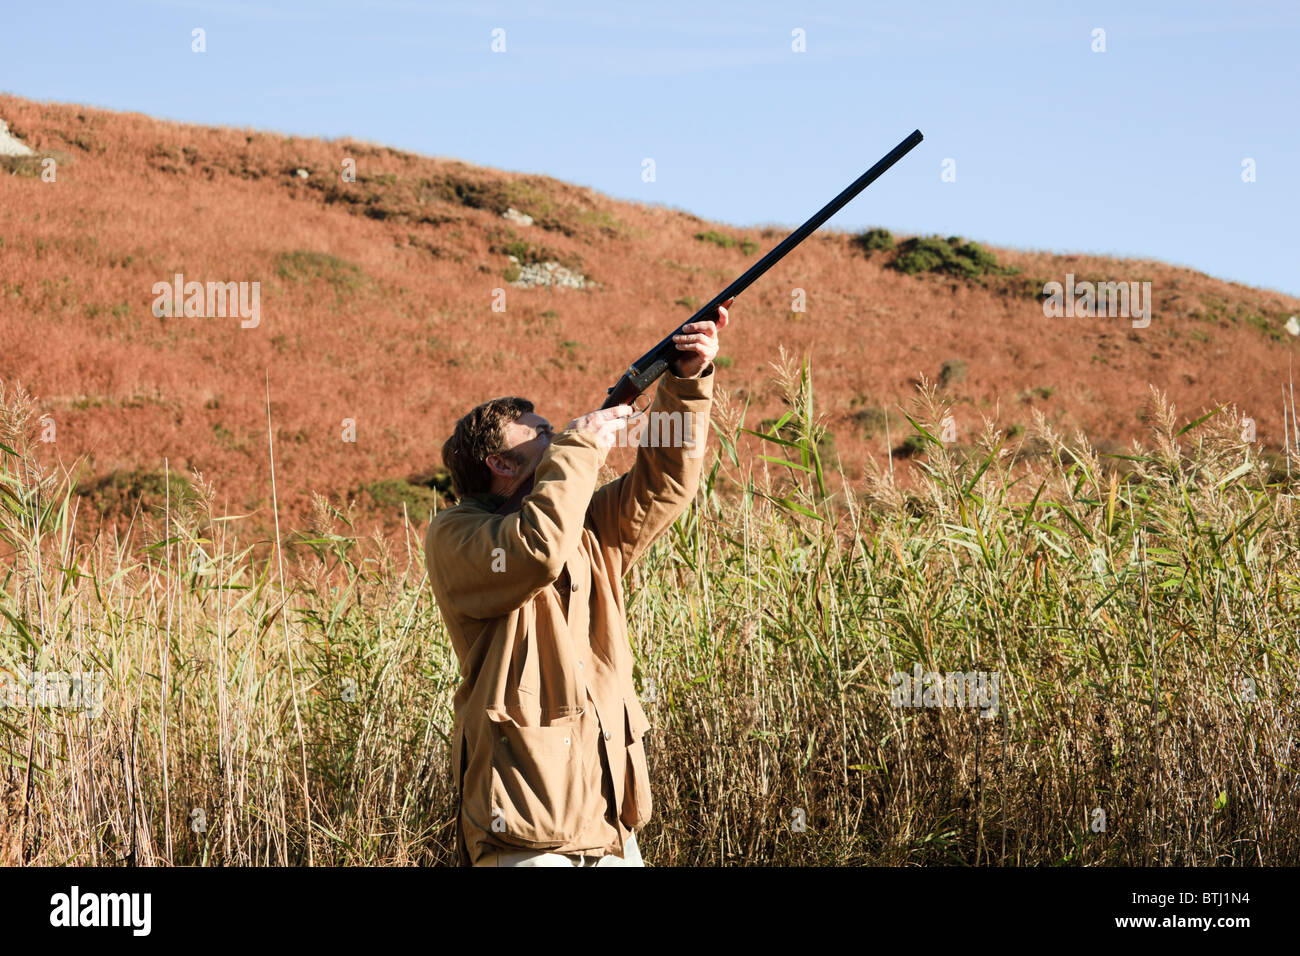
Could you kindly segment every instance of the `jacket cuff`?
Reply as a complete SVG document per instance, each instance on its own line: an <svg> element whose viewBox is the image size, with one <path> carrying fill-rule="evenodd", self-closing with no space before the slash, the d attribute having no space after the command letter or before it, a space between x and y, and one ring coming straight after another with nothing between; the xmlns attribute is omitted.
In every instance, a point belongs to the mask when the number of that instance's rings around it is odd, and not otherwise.
<svg viewBox="0 0 1300 956"><path fill-rule="evenodd" d="M595 450L600 448L594 433L567 429L555 435L549 446L569 446L584 447Z"/></svg>
<svg viewBox="0 0 1300 956"><path fill-rule="evenodd" d="M684 400L699 399L711 399L712 395L714 377L713 372L714 367L711 362L705 372L696 378L681 378L677 376L669 369L660 379L660 389L667 389L675 396Z"/></svg>

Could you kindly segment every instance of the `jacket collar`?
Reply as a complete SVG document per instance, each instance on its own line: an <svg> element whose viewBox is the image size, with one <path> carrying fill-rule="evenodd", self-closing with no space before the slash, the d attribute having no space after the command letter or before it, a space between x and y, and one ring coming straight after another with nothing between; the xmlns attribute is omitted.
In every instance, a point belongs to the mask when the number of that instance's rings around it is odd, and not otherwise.
<svg viewBox="0 0 1300 956"><path fill-rule="evenodd" d="M478 509L495 513L507 500L499 494L485 492L479 494L469 495L462 499L463 504L472 506Z"/></svg>
<svg viewBox="0 0 1300 956"><path fill-rule="evenodd" d="M508 499L500 494L489 492L468 496L466 501L475 503L477 507L495 514L506 514L520 509L523 499L533 490L533 481L530 479Z"/></svg>

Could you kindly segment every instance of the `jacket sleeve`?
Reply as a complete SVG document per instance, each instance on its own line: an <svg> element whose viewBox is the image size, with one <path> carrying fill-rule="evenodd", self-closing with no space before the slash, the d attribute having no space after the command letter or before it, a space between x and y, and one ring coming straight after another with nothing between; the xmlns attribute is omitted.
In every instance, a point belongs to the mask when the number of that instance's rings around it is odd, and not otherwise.
<svg viewBox="0 0 1300 956"><path fill-rule="evenodd" d="M636 461L626 474L595 491L590 513L595 534L604 550L618 549L624 575L649 547L670 526L694 498L700 475L712 401L713 369L711 365L701 377L694 379L677 378L670 370L660 380L653 403L643 420L640 435L629 434L629 442L637 445Z"/></svg>
<svg viewBox="0 0 1300 956"><path fill-rule="evenodd" d="M538 591L555 581L579 542L600 465L606 455L591 435L567 430L554 439L537 466L532 490L523 500L519 510L503 515L488 515L451 509L435 517L426 544L426 562L436 595L462 615L476 620L500 617L524 605Z"/></svg>

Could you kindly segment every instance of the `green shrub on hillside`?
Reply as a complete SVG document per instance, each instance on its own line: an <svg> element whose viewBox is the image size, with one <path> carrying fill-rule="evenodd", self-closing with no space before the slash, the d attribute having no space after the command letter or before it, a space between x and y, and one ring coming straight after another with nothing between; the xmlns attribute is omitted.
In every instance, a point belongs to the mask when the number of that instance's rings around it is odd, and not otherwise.
<svg viewBox="0 0 1300 956"><path fill-rule="evenodd" d="M194 488L188 479L175 471L135 469L123 469L110 472L83 482L78 489L79 494L90 499L97 513L132 514L136 508L161 509L169 506L173 510L178 510L194 502L197 496Z"/></svg>
<svg viewBox="0 0 1300 956"><path fill-rule="evenodd" d="M925 453L932 440L920 433L913 433L905 438L900 447L895 450L895 456L903 458L909 458Z"/></svg>
<svg viewBox="0 0 1300 956"><path fill-rule="evenodd" d="M965 379L968 369L967 363L960 359L948 359L942 365L938 379L939 386L943 387L960 382Z"/></svg>
<svg viewBox="0 0 1300 956"><path fill-rule="evenodd" d="M414 484L401 479L382 479L365 484L361 487L380 508L390 508L400 511L405 504L408 517L413 521L424 522L440 503L440 493L436 489Z"/></svg>
<svg viewBox="0 0 1300 956"><path fill-rule="evenodd" d="M280 278L300 282L323 280L338 292L356 290L365 282L365 276L359 267L331 254L304 250L279 253L276 259L275 272Z"/></svg>
<svg viewBox="0 0 1300 956"><path fill-rule="evenodd" d="M1201 308L1191 312L1190 318L1211 322L1222 327L1244 324L1255 328L1276 342L1288 338L1283 333L1289 312L1277 310L1271 318L1258 304L1240 301L1230 302L1227 297L1211 293L1204 293L1200 295Z"/></svg>
<svg viewBox="0 0 1300 956"><path fill-rule="evenodd" d="M11 156L5 155L0 157L0 174L5 174L31 178L40 178L42 171L42 157L38 155Z"/></svg>
<svg viewBox="0 0 1300 956"><path fill-rule="evenodd" d="M499 215L510 206L510 201L503 185L495 182L478 182L449 174L445 174L440 177L430 177L421 181L421 185L445 201L476 209L485 209Z"/></svg>
<svg viewBox="0 0 1300 956"><path fill-rule="evenodd" d="M512 230L508 229L495 229L489 233L490 242L489 250L494 253L515 257L520 265L538 264L550 261L557 262L562 266L577 272L583 272L583 260L578 254L564 252L539 244L532 244L520 238ZM518 277L518 268L512 263L505 269L510 282Z"/></svg>
<svg viewBox="0 0 1300 956"><path fill-rule="evenodd" d="M873 228L854 237L850 242L868 254L875 251L893 251L896 246L894 238L889 230L881 228Z"/></svg>
<svg viewBox="0 0 1300 956"><path fill-rule="evenodd" d="M749 255L758 250L758 244L752 240L748 239L737 240L731 237L713 230L709 230L694 235L694 239L710 242L722 248L729 249L738 246L744 254Z"/></svg>
<svg viewBox="0 0 1300 956"><path fill-rule="evenodd" d="M852 415L852 419L859 427L864 438L871 438L887 432L889 421L889 417L885 408L878 406L869 406L855 411Z"/></svg>
<svg viewBox="0 0 1300 956"><path fill-rule="evenodd" d="M989 275L1015 275L1019 270L1000 266L995 256L977 243L964 241L955 236L944 239L937 237L925 238L913 237L902 242L898 248L898 255L890 262L890 266L906 274L935 273L968 279Z"/></svg>

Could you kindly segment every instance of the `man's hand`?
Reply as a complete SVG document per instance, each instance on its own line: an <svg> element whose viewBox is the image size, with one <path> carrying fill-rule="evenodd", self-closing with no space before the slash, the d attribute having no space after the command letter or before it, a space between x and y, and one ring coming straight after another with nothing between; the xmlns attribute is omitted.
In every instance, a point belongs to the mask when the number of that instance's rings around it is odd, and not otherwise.
<svg viewBox="0 0 1300 956"><path fill-rule="evenodd" d="M701 321L687 324L673 337L681 354L674 363L673 373L680 378L696 378L709 366L719 351L718 331L728 324L728 308L734 301L734 296L718 307L718 317L716 321Z"/></svg>
<svg viewBox="0 0 1300 956"><path fill-rule="evenodd" d="M615 442L617 433L626 426L626 419L635 411L630 405L620 405L607 409L600 409L579 417L570 422L568 429L592 435L596 438L597 444L603 448L610 448Z"/></svg>

